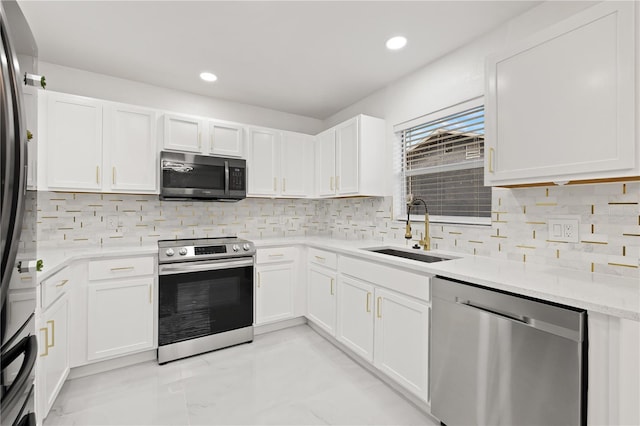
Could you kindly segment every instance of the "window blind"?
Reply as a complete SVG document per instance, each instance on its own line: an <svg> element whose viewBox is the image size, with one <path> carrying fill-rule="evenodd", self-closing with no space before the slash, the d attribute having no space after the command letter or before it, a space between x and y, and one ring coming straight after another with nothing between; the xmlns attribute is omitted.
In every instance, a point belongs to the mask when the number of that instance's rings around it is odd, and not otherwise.
<svg viewBox="0 0 640 426"><path fill-rule="evenodd" d="M491 188L484 186L484 106L477 106L411 127L401 131L400 138L402 145L402 163L401 174L403 182L403 196L411 194L426 201L430 215L448 217L453 217L453 221L465 222L465 218L489 218L491 214ZM411 214L424 214L424 209L420 204L411 207ZM406 210L406 201L402 200Z"/></svg>

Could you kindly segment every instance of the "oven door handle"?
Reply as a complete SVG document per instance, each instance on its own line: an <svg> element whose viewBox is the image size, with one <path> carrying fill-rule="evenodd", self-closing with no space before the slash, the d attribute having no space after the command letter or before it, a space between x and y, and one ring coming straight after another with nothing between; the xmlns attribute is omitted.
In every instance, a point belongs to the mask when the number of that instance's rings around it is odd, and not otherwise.
<svg viewBox="0 0 640 426"><path fill-rule="evenodd" d="M214 261L187 263L175 264L159 265L159 275L166 275L204 271L210 271L251 266L253 266L253 258L243 260L232 260Z"/></svg>

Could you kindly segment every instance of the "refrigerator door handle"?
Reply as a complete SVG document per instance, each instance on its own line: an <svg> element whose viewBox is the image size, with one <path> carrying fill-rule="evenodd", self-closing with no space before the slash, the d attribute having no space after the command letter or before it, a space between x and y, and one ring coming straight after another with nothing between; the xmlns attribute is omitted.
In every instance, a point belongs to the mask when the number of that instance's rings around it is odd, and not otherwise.
<svg viewBox="0 0 640 426"><path fill-rule="evenodd" d="M37 339L33 334L25 337L17 344L1 355L0 363L4 366L8 365L14 361L18 356L24 354L22 364L16 377L0 401L0 409L3 413L11 411L16 403L20 401L20 397L31 384L30 378L36 362L38 350Z"/></svg>

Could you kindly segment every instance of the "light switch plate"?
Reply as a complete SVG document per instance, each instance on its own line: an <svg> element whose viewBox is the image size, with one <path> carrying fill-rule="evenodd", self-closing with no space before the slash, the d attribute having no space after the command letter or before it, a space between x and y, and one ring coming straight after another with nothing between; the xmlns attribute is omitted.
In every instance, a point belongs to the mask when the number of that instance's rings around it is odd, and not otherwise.
<svg viewBox="0 0 640 426"><path fill-rule="evenodd" d="M579 243L579 216L570 216L557 216L548 219L548 239L551 241L557 241L575 243Z"/></svg>

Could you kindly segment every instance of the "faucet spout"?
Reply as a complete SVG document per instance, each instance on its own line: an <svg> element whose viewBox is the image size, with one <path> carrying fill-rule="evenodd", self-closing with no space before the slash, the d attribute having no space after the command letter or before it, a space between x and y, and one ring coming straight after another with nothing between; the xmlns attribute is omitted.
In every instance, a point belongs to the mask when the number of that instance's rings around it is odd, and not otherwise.
<svg viewBox="0 0 640 426"><path fill-rule="evenodd" d="M411 205L414 205L418 203L423 203L425 210L425 227L424 234L421 234L421 239L419 242L420 245L422 245L425 251L430 251L430 244L429 221L428 209L425 201L421 199L415 198L407 208L408 216L410 209ZM407 219L407 225L409 222ZM406 234L405 237L406 239Z"/></svg>

